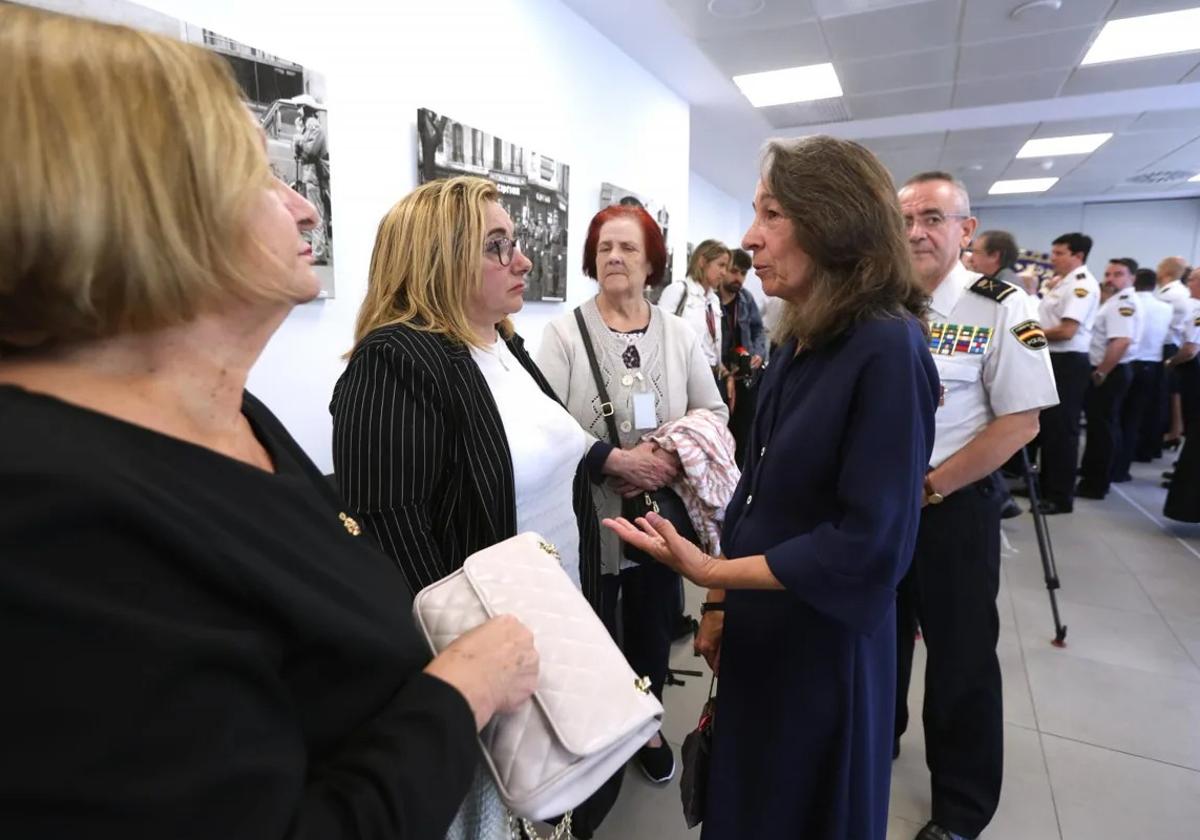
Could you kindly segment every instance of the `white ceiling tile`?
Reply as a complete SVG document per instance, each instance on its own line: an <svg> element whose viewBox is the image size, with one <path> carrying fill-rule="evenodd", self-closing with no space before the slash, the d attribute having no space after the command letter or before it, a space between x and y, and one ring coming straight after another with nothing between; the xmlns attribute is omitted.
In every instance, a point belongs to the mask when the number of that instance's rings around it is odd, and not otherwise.
<svg viewBox="0 0 1200 840"><path fill-rule="evenodd" d="M1185 83L1200 81L1200 61L1181 81Z"/></svg>
<svg viewBox="0 0 1200 840"><path fill-rule="evenodd" d="M858 142L877 154L892 151L903 151L940 152L946 132L929 133L860 139Z"/></svg>
<svg viewBox="0 0 1200 840"><path fill-rule="evenodd" d="M897 53L925 50L956 44L961 0L927 0L922 2L896 8L825 20L822 25L835 59L841 61L869 59Z"/></svg>
<svg viewBox="0 0 1200 840"><path fill-rule="evenodd" d="M850 117L844 98L835 98L767 107L758 109L759 113L765 118L772 127L781 129L798 128L808 125L847 121Z"/></svg>
<svg viewBox="0 0 1200 840"><path fill-rule="evenodd" d="M1154 111L1149 111L1142 114L1124 130L1128 132L1154 131L1165 130L1188 126L1196 126L1200 131L1200 108L1189 109Z"/></svg>
<svg viewBox="0 0 1200 840"><path fill-rule="evenodd" d="M733 33L720 38L700 40L698 44L720 69L728 76L827 62L831 59L819 26L815 21L770 31Z"/></svg>
<svg viewBox="0 0 1200 840"><path fill-rule="evenodd" d="M876 94L870 94L845 97L852 119L867 119L942 110L950 106L953 89L953 85L942 85L930 87L910 89Z"/></svg>
<svg viewBox="0 0 1200 840"><path fill-rule="evenodd" d="M1155 169L1193 169L1200 174L1200 139L1197 139L1152 161L1150 165Z"/></svg>
<svg viewBox="0 0 1200 840"><path fill-rule="evenodd" d="M815 19L816 14L809 0L787 0L783 2L768 2L760 13L741 18L722 18L708 12L708 0L666 0L667 4L677 15L684 29L696 38L721 37L736 32L755 30L770 30L794 25L798 23Z"/></svg>
<svg viewBox="0 0 1200 840"><path fill-rule="evenodd" d="M1043 161L1032 159L1012 159L1003 172L1003 177L1007 179L1054 177L1062 178L1078 167L1083 161L1083 156L1058 157L1052 160L1050 169L1042 168Z"/></svg>
<svg viewBox="0 0 1200 840"><path fill-rule="evenodd" d="M1077 68L1062 89L1062 95L1078 95L1143 87L1175 84L1190 72L1197 62L1192 54L1185 54L1088 66Z"/></svg>
<svg viewBox="0 0 1200 840"><path fill-rule="evenodd" d="M1129 115L1058 121L1042 122L1032 136L1036 138L1059 137L1083 134L1103 133L1107 132L1116 133L1124 130L1135 120L1136 114Z"/></svg>
<svg viewBox="0 0 1200 840"><path fill-rule="evenodd" d="M957 77L961 81L970 81L1010 75L1031 68L1042 69L1075 67L1083 57L1085 48L1094 33L1093 27L1085 27L975 44L961 45Z"/></svg>
<svg viewBox="0 0 1200 840"><path fill-rule="evenodd" d="M919 172L937 169L937 153L907 152L892 152L877 155L891 173L894 181L898 185Z"/></svg>
<svg viewBox="0 0 1200 840"><path fill-rule="evenodd" d="M965 9L962 31L963 41L970 42L988 40L1026 34L1036 34L1047 31L1096 24L1104 20L1106 14L1113 0L1071 0L1056 10L1032 10L1017 19L1010 18L1010 12L1017 4L1016 0L1012 2L998 2L994 0L969 0Z"/></svg>
<svg viewBox="0 0 1200 840"><path fill-rule="evenodd" d="M977 165L1003 169L1014 157L1020 144L1016 143L992 144L988 143L977 143L970 146L944 147L940 157L941 164L947 168L969 167Z"/></svg>
<svg viewBox="0 0 1200 840"><path fill-rule="evenodd" d="M1114 20L1197 7L1197 0L1118 0L1108 17L1109 20Z"/></svg>
<svg viewBox="0 0 1200 840"><path fill-rule="evenodd" d="M950 46L938 49L890 56L865 61L839 62L836 68L838 77L846 94L862 94L907 88L951 83L954 79L957 56L957 48Z"/></svg>
<svg viewBox="0 0 1200 840"><path fill-rule="evenodd" d="M948 132L945 144L947 150L965 149L970 150L981 145L1002 145L1006 148L1011 148L1013 155L1037 127L1036 123L979 129L963 129Z"/></svg>
<svg viewBox="0 0 1200 840"><path fill-rule="evenodd" d="M1055 97L1071 72L1069 67L973 81L961 81L956 84L953 102L954 108L964 108L1003 104L1013 102L1047 99Z"/></svg>
<svg viewBox="0 0 1200 840"><path fill-rule="evenodd" d="M1095 151L1087 160L1090 167L1114 166L1122 168L1140 169L1153 163L1158 167L1156 161L1188 145L1198 134L1197 130L1185 128L1159 132L1122 135L1116 136Z"/></svg>

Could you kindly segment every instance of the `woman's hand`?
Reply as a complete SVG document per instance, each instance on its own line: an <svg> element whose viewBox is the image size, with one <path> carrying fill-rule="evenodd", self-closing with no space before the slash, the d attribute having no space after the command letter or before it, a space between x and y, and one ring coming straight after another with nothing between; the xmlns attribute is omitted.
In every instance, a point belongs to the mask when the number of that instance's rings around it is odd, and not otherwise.
<svg viewBox="0 0 1200 840"><path fill-rule="evenodd" d="M629 450L613 449L603 467L605 473L637 490L654 491L670 483L678 473L672 471L670 462L656 455L657 446L649 442L644 442Z"/></svg>
<svg viewBox="0 0 1200 840"><path fill-rule="evenodd" d="M720 650L723 633L724 611L713 611L707 612L702 616L699 628L694 641L694 652L703 657L713 672L719 676Z"/></svg>
<svg viewBox="0 0 1200 840"><path fill-rule="evenodd" d="M532 633L513 616L501 615L488 621L458 638L429 663L424 672L444 681L459 691L467 701L475 717L477 730L481 730L495 714L513 711L529 698L538 685L539 659Z"/></svg>
<svg viewBox="0 0 1200 840"><path fill-rule="evenodd" d="M621 540L643 551L696 584L708 588L713 587L712 574L720 561L706 554L697 546L680 536L670 521L651 512L644 518L638 518L636 526L623 518L603 520L602 524L617 534Z"/></svg>

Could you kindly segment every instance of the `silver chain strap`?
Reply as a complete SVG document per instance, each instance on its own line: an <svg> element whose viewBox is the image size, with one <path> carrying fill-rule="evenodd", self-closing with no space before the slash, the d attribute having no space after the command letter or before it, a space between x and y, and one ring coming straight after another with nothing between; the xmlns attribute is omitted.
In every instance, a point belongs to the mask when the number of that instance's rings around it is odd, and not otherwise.
<svg viewBox="0 0 1200 840"><path fill-rule="evenodd" d="M525 840L526 836L530 840L567 840L571 837L572 821L572 813L568 811L550 834L543 838L538 834L532 822L527 819L516 817L510 810L507 815L509 828L512 840Z"/></svg>

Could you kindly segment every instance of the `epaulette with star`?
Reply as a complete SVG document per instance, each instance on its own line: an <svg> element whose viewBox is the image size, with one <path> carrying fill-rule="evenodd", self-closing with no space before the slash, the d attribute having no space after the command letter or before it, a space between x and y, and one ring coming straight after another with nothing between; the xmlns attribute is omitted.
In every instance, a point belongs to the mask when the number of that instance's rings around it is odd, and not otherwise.
<svg viewBox="0 0 1200 840"><path fill-rule="evenodd" d="M999 303L1018 291L1018 287L1008 282L986 276L982 276L969 287L971 291L995 301Z"/></svg>

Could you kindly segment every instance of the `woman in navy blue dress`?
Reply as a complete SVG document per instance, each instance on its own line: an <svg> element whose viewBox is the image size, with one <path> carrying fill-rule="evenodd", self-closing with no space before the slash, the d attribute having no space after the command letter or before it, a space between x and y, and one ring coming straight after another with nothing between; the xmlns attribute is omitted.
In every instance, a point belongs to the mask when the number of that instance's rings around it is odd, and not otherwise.
<svg viewBox="0 0 1200 840"><path fill-rule="evenodd" d="M675 534L669 522L655 516L634 526L622 520L605 524L710 592L697 648L719 672L720 684L704 840L772 837L811 840L882 840L886 834L894 709L896 588L912 558L940 388L924 329L925 298L913 276L894 187L886 170L865 148L848 141L819 137L770 144L754 199L754 222L743 239L766 293L786 301L778 350L762 383L749 462L725 519L722 558L710 558Z"/></svg>

